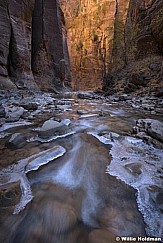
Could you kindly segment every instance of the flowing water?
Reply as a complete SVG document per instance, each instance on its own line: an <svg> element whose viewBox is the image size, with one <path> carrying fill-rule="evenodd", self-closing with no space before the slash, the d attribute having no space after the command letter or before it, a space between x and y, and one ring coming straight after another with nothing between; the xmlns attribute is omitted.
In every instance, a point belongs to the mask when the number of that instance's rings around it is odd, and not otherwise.
<svg viewBox="0 0 163 243"><path fill-rule="evenodd" d="M125 104L123 105L113 102L106 102L102 99L90 100L80 100L76 98L62 98L62 103L59 108L63 111L55 114L55 119L66 123L69 129L65 134L58 134L47 139L39 138L37 132L45 119L39 118L39 122L30 122L12 123L1 127L1 140L4 141L9 134L18 132L26 135L28 141L24 147L19 149L1 147L1 165L7 160L8 166L1 169L0 174L0 183L1 191L6 191L5 186L19 182L22 196L15 196L17 203L10 205L5 205L2 200L0 209L1 219L0 242L28 243L39 242L78 243L115 242L115 236L147 236L163 237L163 154L161 150L145 143L141 140L131 136L130 133L137 119L151 117L150 113L143 113ZM157 119L162 119L158 115ZM47 106L47 110L51 108Z"/></svg>

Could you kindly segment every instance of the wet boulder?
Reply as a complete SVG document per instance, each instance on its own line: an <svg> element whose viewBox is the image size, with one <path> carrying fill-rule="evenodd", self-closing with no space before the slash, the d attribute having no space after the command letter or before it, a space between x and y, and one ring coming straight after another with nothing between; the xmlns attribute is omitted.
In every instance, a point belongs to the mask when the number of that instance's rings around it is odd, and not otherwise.
<svg viewBox="0 0 163 243"><path fill-rule="evenodd" d="M83 110L77 110L77 112L79 115L83 115L89 113L87 111Z"/></svg>
<svg viewBox="0 0 163 243"><path fill-rule="evenodd" d="M23 115L25 111L26 110L22 107L18 107L12 106L14 107L9 107L11 108L7 109L7 117L8 115L7 120L7 122L12 122L19 121L19 120Z"/></svg>
<svg viewBox="0 0 163 243"><path fill-rule="evenodd" d="M145 85L150 81L150 77L149 77L143 72L139 72L141 73L134 73L130 75L129 79L129 83L133 84L137 86L137 85L141 85L141 86Z"/></svg>
<svg viewBox="0 0 163 243"><path fill-rule="evenodd" d="M138 129L139 132L144 132L153 138L158 140L162 142L163 142L163 123L157 120L151 119L139 119L136 123L136 125Z"/></svg>
<svg viewBox="0 0 163 243"><path fill-rule="evenodd" d="M28 103L22 103L21 106L22 107L25 109L29 111L30 110L37 110L38 106L38 104L34 102L30 102Z"/></svg>
<svg viewBox="0 0 163 243"><path fill-rule="evenodd" d="M78 98L81 99L91 99L95 98L95 94L92 92L79 92L77 95Z"/></svg>
<svg viewBox="0 0 163 243"><path fill-rule="evenodd" d="M0 107L0 118L3 117L7 116L6 115L5 109L1 104Z"/></svg>
<svg viewBox="0 0 163 243"><path fill-rule="evenodd" d="M148 189L149 194L152 200L156 203L159 210L163 213L163 192L162 188L161 188L157 186L150 186Z"/></svg>
<svg viewBox="0 0 163 243"><path fill-rule="evenodd" d="M26 139L22 134L18 133L14 133L14 135L13 133L9 140L5 143L6 147L10 148L13 149L11 148L17 149L15 148L20 148L24 147L26 143Z"/></svg>
<svg viewBox="0 0 163 243"><path fill-rule="evenodd" d="M68 128L65 124L59 122L52 119L48 119L50 120L45 121L41 128L40 129L38 133L38 136L41 138L45 139L51 137L55 135L62 134L66 132Z"/></svg>
<svg viewBox="0 0 163 243"><path fill-rule="evenodd" d="M156 92L156 96L159 97L163 97L163 87L162 87Z"/></svg>
<svg viewBox="0 0 163 243"><path fill-rule="evenodd" d="M71 123L70 119L65 119L61 121L61 123L67 126L69 126Z"/></svg>

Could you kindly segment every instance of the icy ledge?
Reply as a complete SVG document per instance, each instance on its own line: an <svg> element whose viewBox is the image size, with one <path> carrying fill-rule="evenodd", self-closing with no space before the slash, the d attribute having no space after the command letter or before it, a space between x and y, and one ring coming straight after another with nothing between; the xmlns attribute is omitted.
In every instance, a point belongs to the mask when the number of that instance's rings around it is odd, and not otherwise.
<svg viewBox="0 0 163 243"><path fill-rule="evenodd" d="M26 175L29 171L37 170L37 169L43 165L48 164L49 162L62 156L66 151L62 146L54 146L54 147L33 155L31 156L21 160L14 164L0 171L0 186L4 185L18 181L20 181L20 185L22 194L20 202L16 205L13 214L17 214L22 210L24 209L28 202L29 202L33 199L32 192L30 186L30 184Z"/></svg>
<svg viewBox="0 0 163 243"><path fill-rule="evenodd" d="M144 143L141 139L137 139L130 137L124 137L124 139L120 141L115 141L112 145L111 151L110 152L112 156L112 160L110 164L107 168L107 173L120 179L137 190L137 201L138 207L142 214L144 218L146 225L146 231L149 236L162 237L163 231L163 214L159 211L158 206L152 199L150 195L150 188L158 188L163 189L163 180L159 175L158 170L162 171L162 167L163 155L162 151ZM155 192L153 196L157 193Z"/></svg>

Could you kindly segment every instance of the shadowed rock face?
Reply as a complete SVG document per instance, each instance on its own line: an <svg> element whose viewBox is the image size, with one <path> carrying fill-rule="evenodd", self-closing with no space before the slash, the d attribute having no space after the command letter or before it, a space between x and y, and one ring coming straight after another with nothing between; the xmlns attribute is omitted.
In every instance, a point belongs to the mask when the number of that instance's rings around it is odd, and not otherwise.
<svg viewBox="0 0 163 243"><path fill-rule="evenodd" d="M141 1L139 0L135 1L131 0L130 3L128 14L126 21L125 31L126 31L125 39L126 43L126 51L127 61L138 60L153 54L154 55L159 55L163 54L163 42L162 27L163 19L162 21L163 2L159 0L145 0Z"/></svg>
<svg viewBox="0 0 163 243"><path fill-rule="evenodd" d="M66 75L69 71L69 64L65 62L64 57L63 45L62 22L61 15L62 13L55 0L48 1L28 0L24 1L16 0L11 1L2 1L0 4L0 14L1 18L0 29L0 85L1 89L13 89L17 87L25 89L36 90L40 89L45 90L54 90L57 86L61 88ZM67 75L67 80L70 76ZM66 69L66 64L67 66L67 72Z"/></svg>
<svg viewBox="0 0 163 243"><path fill-rule="evenodd" d="M163 2L160 0L142 0L130 0L129 3L128 9L126 9L127 13L125 23L124 20L124 11L122 9L122 5L121 0L117 0L117 12L115 16L114 32L113 47L111 55L111 60L108 74L111 75L106 82L105 87L108 87L110 82L114 83L116 87L114 88L118 91L126 92L127 93L133 91L140 88L139 84L133 87L132 75L144 75L145 85L148 88L154 90L161 86L162 80L162 76L163 46L163 18L162 20Z"/></svg>

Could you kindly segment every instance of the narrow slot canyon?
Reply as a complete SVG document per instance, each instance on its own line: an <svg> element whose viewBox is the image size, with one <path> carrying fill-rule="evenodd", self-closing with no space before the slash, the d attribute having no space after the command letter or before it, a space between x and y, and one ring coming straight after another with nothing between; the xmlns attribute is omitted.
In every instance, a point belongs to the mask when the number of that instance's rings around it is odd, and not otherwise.
<svg viewBox="0 0 163 243"><path fill-rule="evenodd" d="M0 4L0 242L9 243L104 243L127 242L162 242L163 236L163 98L163 0L13 0L2 0Z"/></svg>

